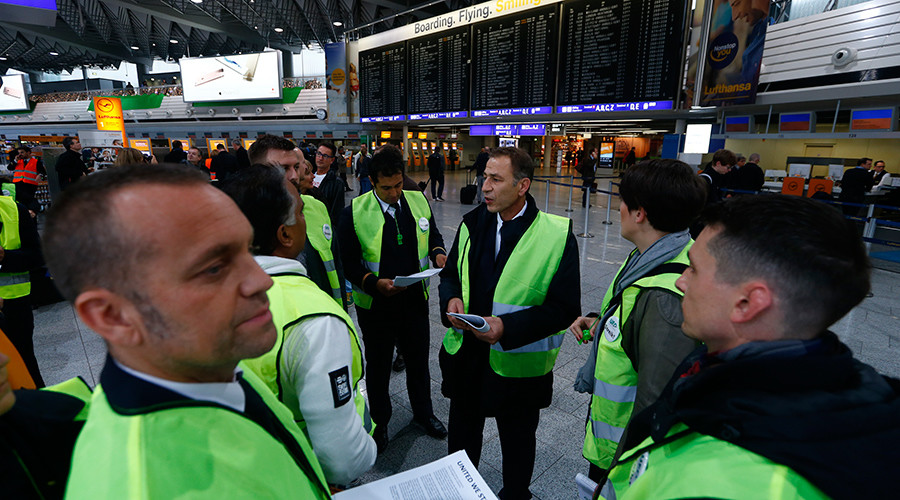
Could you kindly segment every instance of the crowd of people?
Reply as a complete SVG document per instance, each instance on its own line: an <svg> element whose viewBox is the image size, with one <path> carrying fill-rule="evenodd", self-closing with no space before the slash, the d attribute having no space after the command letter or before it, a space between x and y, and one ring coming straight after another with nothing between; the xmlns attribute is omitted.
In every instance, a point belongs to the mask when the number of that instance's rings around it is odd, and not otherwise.
<svg viewBox="0 0 900 500"><path fill-rule="evenodd" d="M77 139L68 139L67 185L48 215L41 243L27 211L28 180L38 175L39 163L19 150L11 196L0 196L0 294L13 360L0 355L0 434L20 437L0 442L0 458L17 457L2 474L11 497L52 496L71 498L326 498L356 482L391 445L392 402L389 382L396 348L403 356L412 423L433 439L447 440L447 453L463 450L478 467L488 418L496 421L502 457L502 499L529 499L541 416L560 388L552 376L563 339L568 336L591 351L573 387L589 401L584 438L580 486L594 498L888 498L895 488L879 464L893 465L899 439L900 383L860 362L828 328L863 300L870 288L870 262L856 228L835 209L813 199L776 195L720 197L729 176L755 178L759 155L743 158L723 149L700 175L678 160L635 161L620 180L620 232L634 247L603 295L592 296L591 313L582 312L582 262L570 219L546 213L531 195L534 162L521 148L484 148L475 161L479 203L458 221L438 221L424 192L407 174L400 149L385 145L371 154L363 147L350 161L350 173L369 181L347 201L347 152L330 143L297 145L284 137L264 134L245 151L240 140L222 146L208 164L195 147L184 151L179 140L158 164L139 156L88 177ZM69 381L40 396L10 387L43 387L27 324L27 273L44 255L55 282L82 322L104 339L109 354L92 397L83 383ZM431 384L434 355L441 374L440 394L451 402L446 426L435 414ZM397 278L439 268L438 297L429 297L428 280L399 282ZM432 320L448 327L437 353L428 340ZM440 231L449 224L458 228L449 246Z"/></svg>

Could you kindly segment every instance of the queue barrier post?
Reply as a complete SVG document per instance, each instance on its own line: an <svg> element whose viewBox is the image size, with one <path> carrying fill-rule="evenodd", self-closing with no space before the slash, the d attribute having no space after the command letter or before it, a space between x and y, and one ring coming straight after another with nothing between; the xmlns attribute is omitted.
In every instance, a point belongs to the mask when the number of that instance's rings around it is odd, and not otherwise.
<svg viewBox="0 0 900 500"><path fill-rule="evenodd" d="M594 235L588 232L589 225L589 221L590 203L587 203L584 208L585 212L585 217L584 232L576 236L584 238L593 238ZM583 189L590 189L590 185L582 188Z"/></svg>
<svg viewBox="0 0 900 500"><path fill-rule="evenodd" d="M568 201L568 208L564 211L569 212L573 212L572 203L573 198L574 182L574 176L570 176L570 191Z"/></svg>
<svg viewBox="0 0 900 500"><path fill-rule="evenodd" d="M612 200L612 188L613 182L609 180L608 187L608 197L606 211L606 219L601 224L608 225L613 225L610 219L610 215Z"/></svg>
<svg viewBox="0 0 900 500"><path fill-rule="evenodd" d="M549 207L550 197L550 193L551 183L550 179L546 179L546 188L545 203L544 208L545 212L550 213Z"/></svg>
<svg viewBox="0 0 900 500"><path fill-rule="evenodd" d="M873 216L875 207L873 203L868 205L866 220L864 228L863 233L864 238L873 238L875 233L875 222ZM868 254L871 249L871 242L865 241L865 247Z"/></svg>

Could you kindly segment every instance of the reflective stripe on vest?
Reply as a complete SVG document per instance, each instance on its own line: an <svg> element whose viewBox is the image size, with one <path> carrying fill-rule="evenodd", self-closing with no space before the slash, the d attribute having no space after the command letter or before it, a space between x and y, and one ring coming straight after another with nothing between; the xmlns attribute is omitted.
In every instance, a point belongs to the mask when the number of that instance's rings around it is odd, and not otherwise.
<svg viewBox="0 0 900 500"><path fill-rule="evenodd" d="M504 267L495 289L491 313L495 316L521 311L542 304L546 296L547 290L560 264L569 232L570 220L539 211L534 221L522 236ZM504 350L498 342L491 346L489 360L491 368L499 375L507 377L533 377L545 375L552 370L564 337L564 332L557 332L535 342L515 349ZM469 257L470 237L468 228L464 222L460 227L457 251L459 275L463 296L464 310L468 312L470 297L469 268ZM452 327L444 336L443 345L448 354L455 354L462 345L463 334Z"/></svg>
<svg viewBox="0 0 900 500"><path fill-rule="evenodd" d="M16 202L10 197L0 196L0 220L2 220L2 229L0 229L0 247L8 251L22 248L19 230L19 214ZM29 272L17 273L6 273L0 272L0 299L12 299L24 297L31 293Z"/></svg>
<svg viewBox="0 0 900 500"><path fill-rule="evenodd" d="M670 430L661 445L649 438L635 448L624 453L616 466L612 469L601 493L606 500L620 500L654 498L754 498L779 499L828 499L822 491L791 469L731 443L710 436L688 431L684 423L677 423Z"/></svg>
<svg viewBox="0 0 900 500"><path fill-rule="evenodd" d="M334 257L331 247L335 235L327 209L322 202L309 195L300 195L304 202L303 212L306 222L307 241L318 254L323 262L330 288L329 292L334 300L343 308L343 296L337 273Z"/></svg>
<svg viewBox="0 0 900 500"><path fill-rule="evenodd" d="M380 203L374 191L354 198L351 203L354 228L362 250L362 264L377 277L380 269L383 228L386 221ZM417 191L403 191L404 204L401 210L408 209L416 223L417 245L417 254L419 261L419 270L423 271L429 268L429 248L430 224L423 229L421 221L429 222L432 214L427 201L423 194ZM365 309L371 308L373 297L353 283L353 298L356 305ZM427 299L429 280L425 279L423 283L423 291Z"/></svg>
<svg viewBox="0 0 900 500"><path fill-rule="evenodd" d="M37 185L39 184L39 176L37 168L37 158L33 157L26 162L19 160L14 172L13 181L16 182L23 182L28 184Z"/></svg>
<svg viewBox="0 0 900 500"><path fill-rule="evenodd" d="M680 274L666 273L641 278L624 290L620 305L611 305L613 291L622 275L622 271L637 254L636 249L623 264L605 295L601 309L606 322L598 327L596 338L598 344L594 375L593 390L590 403L590 414L586 426L583 456L596 466L604 469L609 467L633 412L637 389L637 374L630 359L621 345L621 331L629 320L641 292L646 289L661 289L679 296L683 295L674 285ZM687 253L691 246L690 241L679 254L668 262L688 264Z"/></svg>
<svg viewBox="0 0 900 500"><path fill-rule="evenodd" d="M370 435L374 432L374 426L367 407L365 399L359 389L359 382L364 374L363 362L359 338L356 332L354 324L341 305L337 304L310 279L299 274L272 275L274 283L267 293L270 303L270 309L277 332L277 338L274 346L269 352L257 358L244 361L245 365L256 373L280 400L284 401L284 389L280 369L282 348L294 325L313 316L326 315L335 316L344 322L351 337L352 362L351 375L355 407L362 420L363 426ZM300 427L305 430L305 424L302 414L295 410L294 417Z"/></svg>

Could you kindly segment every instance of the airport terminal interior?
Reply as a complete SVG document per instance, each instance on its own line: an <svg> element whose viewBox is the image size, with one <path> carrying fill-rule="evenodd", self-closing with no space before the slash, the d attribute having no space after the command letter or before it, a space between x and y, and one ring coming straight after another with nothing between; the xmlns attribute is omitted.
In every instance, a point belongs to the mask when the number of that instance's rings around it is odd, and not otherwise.
<svg viewBox="0 0 900 500"><path fill-rule="evenodd" d="M678 159L700 175L723 149L734 152L737 165L757 165L758 182L715 185L723 196L789 196L814 198L837 207L857 228L873 265L871 294L830 328L857 358L887 376L900 378L900 41L900 0L606 0L382 1L360 0L0 0L4 19L0 21L0 170L19 184L30 164L21 147L43 162L47 175L34 174L36 190L31 209L40 233L64 186L55 165L77 136L92 176L117 167L131 150L148 164L159 162L173 149L196 150L196 166L208 172L217 154L248 148L263 135L282 136L298 146L333 144L341 149L334 163L346 174L345 206L362 191L353 159L364 145L370 153L390 144L400 150L408 177L421 184L447 248L453 242L462 217L474 208L475 163L483 148L518 147L533 159L534 179L530 190L539 210L570 219L579 252L582 314L599 311L604 294L635 245L622 237L618 183L625 170L646 159ZM576 498L575 474L589 472L582 450L591 396L573 391L576 375L592 351L567 334L554 367L551 407L541 411L531 492L538 500ZM95 387L108 356L104 341L80 320L69 303L56 296L34 308L34 350L46 385L80 377ZM353 485L366 484L446 457L447 440L434 439L414 424L404 370L389 378L394 413L388 428L389 446ZM438 355L446 330L439 317L438 277L429 282L431 394L436 418L447 424L451 405L442 394ZM487 420L479 472L495 494L503 487L500 439L494 419ZM446 173L442 201L433 198L429 168L439 163ZM857 168L865 168L868 184L858 192L842 179ZM347 310L358 326L356 307ZM583 208L583 186L591 192Z"/></svg>

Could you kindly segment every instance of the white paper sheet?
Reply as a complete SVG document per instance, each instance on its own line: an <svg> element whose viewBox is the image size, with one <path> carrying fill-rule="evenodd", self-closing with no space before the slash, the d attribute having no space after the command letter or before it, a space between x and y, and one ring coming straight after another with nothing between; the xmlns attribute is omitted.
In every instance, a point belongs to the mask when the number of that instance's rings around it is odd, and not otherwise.
<svg viewBox="0 0 900 500"><path fill-rule="evenodd" d="M408 286L440 273L443 269L437 268L433 269L430 269L414 274L407 276L399 276L394 278L394 287Z"/></svg>
<svg viewBox="0 0 900 500"><path fill-rule="evenodd" d="M468 324L474 329L479 332L484 333L490 330L490 326L489 326L482 316L465 314L451 313L447 312L448 316L455 317Z"/></svg>
<svg viewBox="0 0 900 500"><path fill-rule="evenodd" d="M335 494L334 500L405 500L409 499L440 500L497 500L464 451L458 451L446 457L417 468Z"/></svg>

